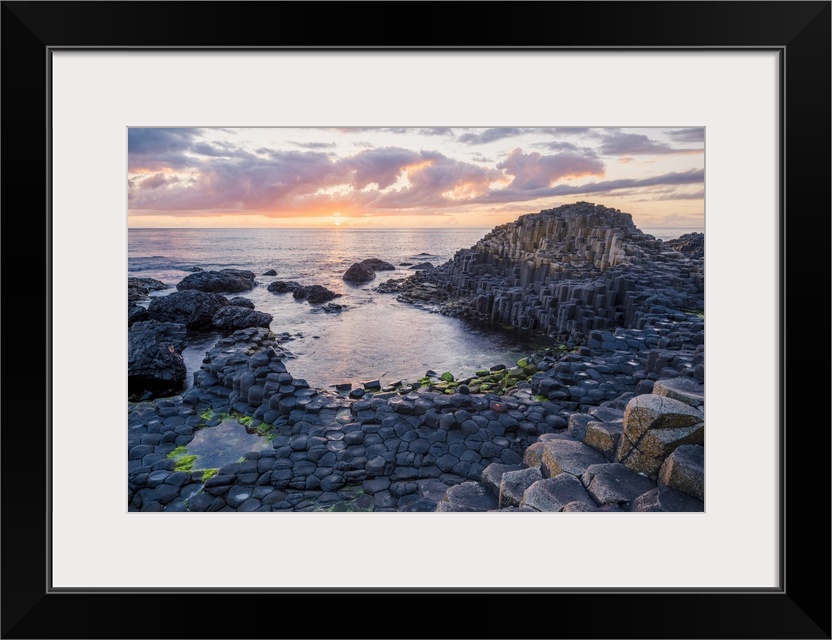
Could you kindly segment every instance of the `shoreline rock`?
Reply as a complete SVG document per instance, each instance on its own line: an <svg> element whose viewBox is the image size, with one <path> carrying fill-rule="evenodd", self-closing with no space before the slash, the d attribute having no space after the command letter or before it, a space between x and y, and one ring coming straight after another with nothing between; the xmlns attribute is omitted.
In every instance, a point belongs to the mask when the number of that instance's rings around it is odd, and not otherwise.
<svg viewBox="0 0 832 640"><path fill-rule="evenodd" d="M702 259L689 259L636 229L628 215L584 202L527 216L500 227L444 265L381 285L407 301L439 306L444 313L487 319L557 336L561 346L531 354L512 367L494 366L460 379L451 372L424 376L413 383L384 386L376 379L357 389L343 382L338 393L313 388L290 373L281 340L266 328L244 328L219 341L205 356L192 388L178 396L128 404L128 509L134 511L558 511L562 512L697 511L704 510L704 323L697 310L702 308ZM187 448L198 429L201 439L210 438L212 427L236 423L271 444L217 469L205 469Z"/></svg>

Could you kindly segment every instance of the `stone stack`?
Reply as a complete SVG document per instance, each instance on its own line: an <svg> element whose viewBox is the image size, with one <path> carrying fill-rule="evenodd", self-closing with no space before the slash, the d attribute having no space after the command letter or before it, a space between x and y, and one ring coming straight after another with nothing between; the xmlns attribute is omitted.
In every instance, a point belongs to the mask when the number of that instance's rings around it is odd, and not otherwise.
<svg viewBox="0 0 832 640"><path fill-rule="evenodd" d="M585 202L578 203L523 216L512 222L497 227L471 248L457 252L451 261L432 270L419 273L406 280L388 284L380 290L399 293L400 300L422 304L433 302L443 313L555 335L583 336L593 330L608 330L618 327L635 327L646 313L658 306L675 310L703 308L703 261L689 258L635 227L630 214Z"/></svg>

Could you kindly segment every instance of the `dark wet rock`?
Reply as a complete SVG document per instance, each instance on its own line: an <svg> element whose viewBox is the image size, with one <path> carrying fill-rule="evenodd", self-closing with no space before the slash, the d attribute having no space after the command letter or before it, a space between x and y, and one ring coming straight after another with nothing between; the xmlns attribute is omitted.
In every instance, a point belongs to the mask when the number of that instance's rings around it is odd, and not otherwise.
<svg viewBox="0 0 832 640"><path fill-rule="evenodd" d="M149 320L146 308L134 303L130 303L128 310L128 327L132 326L136 322L140 322Z"/></svg>
<svg viewBox="0 0 832 640"><path fill-rule="evenodd" d="M181 388L186 376L186 368L181 354L186 344L186 330L183 324L151 321L133 323L128 333L128 389L131 394L140 394L146 399L170 394Z"/></svg>
<svg viewBox="0 0 832 640"><path fill-rule="evenodd" d="M218 271L201 271L185 277L176 287L178 291L193 290L216 293L233 293L250 290L256 285L254 272L235 269L223 269Z"/></svg>
<svg viewBox="0 0 832 640"><path fill-rule="evenodd" d="M213 316L212 323L214 327L222 331L234 331L251 327L263 327L268 328L274 318L269 314L241 306L228 306L222 308Z"/></svg>
<svg viewBox="0 0 832 640"><path fill-rule="evenodd" d="M343 280L352 284L364 284L374 279L376 275L374 270L360 263L353 263L342 276Z"/></svg>
<svg viewBox="0 0 832 640"><path fill-rule="evenodd" d="M128 302L139 302L147 299L151 291L156 291L168 288L168 285L158 280L152 278L128 277Z"/></svg>
<svg viewBox="0 0 832 640"><path fill-rule="evenodd" d="M272 293L278 294L294 292L297 289L301 287L301 285L294 281L274 281L267 286L267 290Z"/></svg>
<svg viewBox="0 0 832 640"><path fill-rule="evenodd" d="M389 263L377 258L371 258L369 259L365 259L358 263L361 266L369 269L373 271L380 271L395 270L395 266Z"/></svg>
<svg viewBox="0 0 832 640"><path fill-rule="evenodd" d="M344 306L340 304L330 302L326 304L321 305L313 309L313 312L323 311L325 313L330 314L339 313L344 310Z"/></svg>
<svg viewBox="0 0 832 640"><path fill-rule="evenodd" d="M335 293L320 285L309 285L296 288L293 292L294 299L306 300L312 304L319 304L327 302L341 295Z"/></svg>
<svg viewBox="0 0 832 640"><path fill-rule="evenodd" d="M229 299L229 305L233 306L242 307L254 310L255 306L254 302L247 298L239 296L237 296Z"/></svg>
<svg viewBox="0 0 832 640"><path fill-rule="evenodd" d="M189 330L200 329L211 326L212 320L217 311L224 307L228 306L228 300L222 295L192 290L178 291L165 296L153 298L148 306L148 315L152 320L184 324Z"/></svg>
<svg viewBox="0 0 832 640"><path fill-rule="evenodd" d="M528 507L537 511L552 512L559 511L568 504L577 501L595 508L595 503L582 484L573 474L563 473L555 477L539 480L527 488L519 505Z"/></svg>
<svg viewBox="0 0 832 640"><path fill-rule="evenodd" d="M468 481L449 488L436 507L437 512L483 512L492 510L497 508L497 497L480 482Z"/></svg>
<svg viewBox="0 0 832 640"><path fill-rule="evenodd" d="M410 267L409 266L410 270L432 270L435 268L433 264L429 262L423 262L417 264Z"/></svg>
<svg viewBox="0 0 832 640"><path fill-rule="evenodd" d="M204 269L198 266L192 266L182 269L185 271L193 273L202 272L203 270Z"/></svg>
<svg viewBox="0 0 832 640"><path fill-rule="evenodd" d="M275 276L277 275L277 271L273 269L268 269L270 270L267 270L261 275L266 276Z"/></svg>

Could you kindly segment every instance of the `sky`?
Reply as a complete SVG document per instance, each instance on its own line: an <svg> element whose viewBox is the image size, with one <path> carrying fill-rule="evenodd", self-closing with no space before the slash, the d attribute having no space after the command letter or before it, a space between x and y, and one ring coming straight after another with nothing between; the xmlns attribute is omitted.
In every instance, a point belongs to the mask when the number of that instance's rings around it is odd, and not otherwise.
<svg viewBox="0 0 832 640"><path fill-rule="evenodd" d="M134 228L370 227L375 228L463 227L491 228L526 214L583 200L630 212L639 228L704 228L704 127L655 128L354 128L128 128L128 226Z"/></svg>

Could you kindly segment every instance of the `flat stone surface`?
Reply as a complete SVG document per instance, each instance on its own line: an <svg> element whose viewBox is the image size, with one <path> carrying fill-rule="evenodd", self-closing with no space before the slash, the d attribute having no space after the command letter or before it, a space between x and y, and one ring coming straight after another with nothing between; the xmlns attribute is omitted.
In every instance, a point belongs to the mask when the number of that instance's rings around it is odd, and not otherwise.
<svg viewBox="0 0 832 640"><path fill-rule="evenodd" d="M698 409L675 399L651 394L647 394L633 397L628 403L625 410L623 422L625 435L638 447L639 440L644 433L649 430L683 428L692 426L704 422L704 414Z"/></svg>
<svg viewBox="0 0 832 640"><path fill-rule="evenodd" d="M639 496L656 487L654 482L643 476L628 469L623 465L615 463L605 464L596 472L587 488L588 492L598 505L613 504L618 505L627 510L630 504Z"/></svg>
<svg viewBox="0 0 832 640"><path fill-rule="evenodd" d="M509 465L498 463L492 463L485 468L482 474L482 482L495 496L499 495L502 478L504 473L511 471L517 471L524 468L519 465Z"/></svg>
<svg viewBox="0 0 832 640"><path fill-rule="evenodd" d="M653 385L653 394L674 399L694 407L701 407L704 403L704 385L689 377L683 376L673 378L658 380Z"/></svg>
<svg viewBox="0 0 832 640"><path fill-rule="evenodd" d="M568 440L550 440L544 443L542 458L542 468L544 476L554 477L564 472L577 476L582 475L588 466L595 464L607 463L606 458L598 451L580 442Z"/></svg>
<svg viewBox="0 0 832 640"><path fill-rule="evenodd" d="M574 475L563 473L554 477L540 480L528 487L524 493L520 506L528 507L537 511L552 512L560 511L566 504L577 501L595 507L595 503L582 484Z"/></svg>

